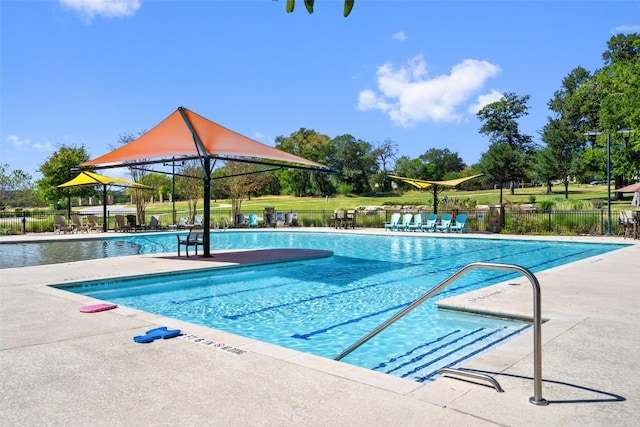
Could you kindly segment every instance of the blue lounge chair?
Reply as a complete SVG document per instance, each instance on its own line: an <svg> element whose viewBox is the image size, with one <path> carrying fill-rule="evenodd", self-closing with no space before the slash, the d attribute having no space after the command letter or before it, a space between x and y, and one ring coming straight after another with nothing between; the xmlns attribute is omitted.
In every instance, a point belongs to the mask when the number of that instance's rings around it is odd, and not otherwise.
<svg viewBox="0 0 640 427"><path fill-rule="evenodd" d="M401 218L401 214L399 213L393 213L390 219L390 222L385 222L384 225L385 230L393 230L397 229L398 225L399 222Z"/></svg>
<svg viewBox="0 0 640 427"><path fill-rule="evenodd" d="M414 231L421 230L421 229L423 225L424 215L420 213L413 216L413 222L408 225L407 229L410 231Z"/></svg>
<svg viewBox="0 0 640 427"><path fill-rule="evenodd" d="M248 226L251 227L259 227L258 219L257 215L252 213L253 214L249 214L248 219Z"/></svg>
<svg viewBox="0 0 640 427"><path fill-rule="evenodd" d="M450 232L450 227L452 219L452 214L443 214L440 223L436 225L436 231L446 232Z"/></svg>
<svg viewBox="0 0 640 427"><path fill-rule="evenodd" d="M465 214L458 214L456 217L455 223L450 225L450 228L449 226L451 232L458 232L462 233L466 232L466 225L467 215Z"/></svg>
<svg viewBox="0 0 640 427"><path fill-rule="evenodd" d="M423 224L421 228L421 231L425 231L434 232L437 223L438 215L434 213L427 215L427 220Z"/></svg>

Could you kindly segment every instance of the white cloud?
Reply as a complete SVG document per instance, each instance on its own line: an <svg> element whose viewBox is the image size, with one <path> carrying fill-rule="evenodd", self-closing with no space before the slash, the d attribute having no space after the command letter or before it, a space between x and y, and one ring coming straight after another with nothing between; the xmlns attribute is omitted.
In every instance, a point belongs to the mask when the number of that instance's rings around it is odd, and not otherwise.
<svg viewBox="0 0 640 427"><path fill-rule="evenodd" d="M640 32L640 25L621 25L616 27L615 27L612 32L614 34L618 34L622 33L626 34Z"/></svg>
<svg viewBox="0 0 640 427"><path fill-rule="evenodd" d="M8 135L6 139L6 141L12 145L17 149L19 150L23 150L27 149L30 144L30 140L28 139L21 140L18 136L14 135Z"/></svg>
<svg viewBox="0 0 640 427"><path fill-rule="evenodd" d="M491 92L487 94L479 95L475 103L470 105L468 109L468 112L475 115L485 106L494 102L496 102L503 98L503 93L496 90L492 90Z"/></svg>
<svg viewBox="0 0 640 427"><path fill-rule="evenodd" d="M96 16L103 16L108 18L128 16L132 16L141 7L141 0L58 0L65 6L80 13L80 14L88 23Z"/></svg>
<svg viewBox="0 0 640 427"><path fill-rule="evenodd" d="M462 110L474 93L481 90L487 79L496 75L501 71L499 66L481 60L466 59L453 67L450 74L430 77L422 54L408 60L406 64L396 69L388 62L377 69L377 82L379 94L369 89L360 91L358 109L363 111L372 110L379 110L389 115L395 124L407 127L421 121L446 122L457 122L463 118Z"/></svg>
<svg viewBox="0 0 640 427"><path fill-rule="evenodd" d="M255 132L254 133L254 139L257 141L261 141L264 143L269 143L273 145L274 141L274 139L266 134L265 134L261 132L257 131Z"/></svg>
<svg viewBox="0 0 640 427"><path fill-rule="evenodd" d="M17 135L7 135L6 141L15 147L18 151L24 151L34 149L41 151L54 152L55 150L51 142L47 141L44 143L31 143L30 139L26 138L21 140Z"/></svg>
<svg viewBox="0 0 640 427"><path fill-rule="evenodd" d="M55 147L52 145L50 141L46 141L45 143L37 143L33 144L33 147L38 150L52 153L55 151Z"/></svg>
<svg viewBox="0 0 640 427"><path fill-rule="evenodd" d="M392 35L392 39L399 41L404 41L408 38L405 32L403 31L401 31Z"/></svg>

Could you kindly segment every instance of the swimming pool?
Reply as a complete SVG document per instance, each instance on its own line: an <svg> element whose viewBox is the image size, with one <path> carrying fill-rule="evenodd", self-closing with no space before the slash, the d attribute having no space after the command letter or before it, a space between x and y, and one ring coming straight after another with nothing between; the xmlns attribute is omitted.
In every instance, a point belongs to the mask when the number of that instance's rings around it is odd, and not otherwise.
<svg viewBox="0 0 640 427"><path fill-rule="evenodd" d="M329 358L333 358L356 340L446 278L470 262L496 262L520 265L535 272L624 247L620 245L484 239L439 238L432 235L408 236L376 236L338 233L262 232L212 233L212 247L219 249L252 248L312 248L334 251L334 257L321 259L220 271L208 271L144 277L125 281L114 280L77 283L63 288L114 303L226 331ZM458 365L528 328L528 324L441 311L434 304L440 299L513 278L512 273L478 270L466 275L342 361L420 382L431 380L439 368ZM155 239L138 235L136 242L144 253L169 250L176 236L159 236Z"/></svg>

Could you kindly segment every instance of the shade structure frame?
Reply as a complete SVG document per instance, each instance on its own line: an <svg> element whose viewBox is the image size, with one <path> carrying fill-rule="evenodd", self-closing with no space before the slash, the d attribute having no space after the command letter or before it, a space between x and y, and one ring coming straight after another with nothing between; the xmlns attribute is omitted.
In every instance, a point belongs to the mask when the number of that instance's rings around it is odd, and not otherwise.
<svg viewBox="0 0 640 427"><path fill-rule="evenodd" d="M101 186L103 190L103 232L107 232L107 186L129 187L136 188L150 189L152 188L123 178L113 178L98 174L94 172L83 170L73 179L57 186L59 188L88 187L94 187Z"/></svg>
<svg viewBox="0 0 640 427"><path fill-rule="evenodd" d="M201 162L203 173L204 218L203 225L205 232L203 236L203 257L210 257L210 210L211 188L211 161L218 159L226 161L233 161L286 167L326 173L336 173L332 169L324 165L266 145L217 124L183 107L179 107L177 110L145 134L117 149L82 164L82 168L100 169L136 165L163 163L168 159L175 160L197 159Z"/></svg>
<svg viewBox="0 0 640 427"><path fill-rule="evenodd" d="M482 173L470 176L446 181L424 180L393 175L389 175L390 178L402 181L420 189L432 188L434 197L434 209L433 213L437 214L438 201L437 196L439 186L452 188L465 182L483 175Z"/></svg>

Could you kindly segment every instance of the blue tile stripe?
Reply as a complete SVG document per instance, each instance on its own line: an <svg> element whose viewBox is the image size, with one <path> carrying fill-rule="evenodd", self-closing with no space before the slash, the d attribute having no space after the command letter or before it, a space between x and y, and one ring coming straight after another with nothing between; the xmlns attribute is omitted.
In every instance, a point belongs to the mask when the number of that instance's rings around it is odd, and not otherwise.
<svg viewBox="0 0 640 427"><path fill-rule="evenodd" d="M403 378L405 378L416 373L437 362L456 353L461 350L473 345L486 339L498 333L503 328L499 328L491 331L461 346L455 348L447 353L443 354L438 357L420 365L405 373L400 376ZM463 337L454 341L448 345L461 340ZM482 328L474 332L477 332L485 329L486 328ZM468 334L467 336L472 335Z"/></svg>
<svg viewBox="0 0 640 427"><path fill-rule="evenodd" d="M474 351L466 354L462 357L438 369L449 368L454 366L494 346L522 332L527 329L531 328L531 325L526 325L504 336L497 340L493 341L486 345L481 348ZM427 375L416 379L414 379L418 382L423 382L430 379L437 374L437 370Z"/></svg>
<svg viewBox="0 0 640 427"><path fill-rule="evenodd" d="M417 356L408 361L403 363L392 369L386 371L385 373L389 374L414 364L435 353L438 351L448 347L469 337L477 334L485 330L487 328L481 327L457 338L447 343L432 349L427 352ZM427 366L435 362L430 362L422 366ZM406 377L409 373L401 376ZM415 371L419 370L417 367ZM436 362L439 359L435 359Z"/></svg>
<svg viewBox="0 0 640 427"><path fill-rule="evenodd" d="M304 334L295 334L290 337L294 338L303 339L308 339L314 335L322 334L339 327L359 322L364 319L377 316L384 313L391 311L398 310L407 306L412 302L409 302L398 305L379 311L355 318L324 328L311 332Z"/></svg>
<svg viewBox="0 0 640 427"><path fill-rule="evenodd" d="M431 345L442 341L452 336L452 335L462 332L458 329L437 338L432 341L417 346L403 354L399 356L390 358L390 359L375 366L370 369L375 370L379 370L404 358L408 357L415 352L420 350Z"/></svg>

